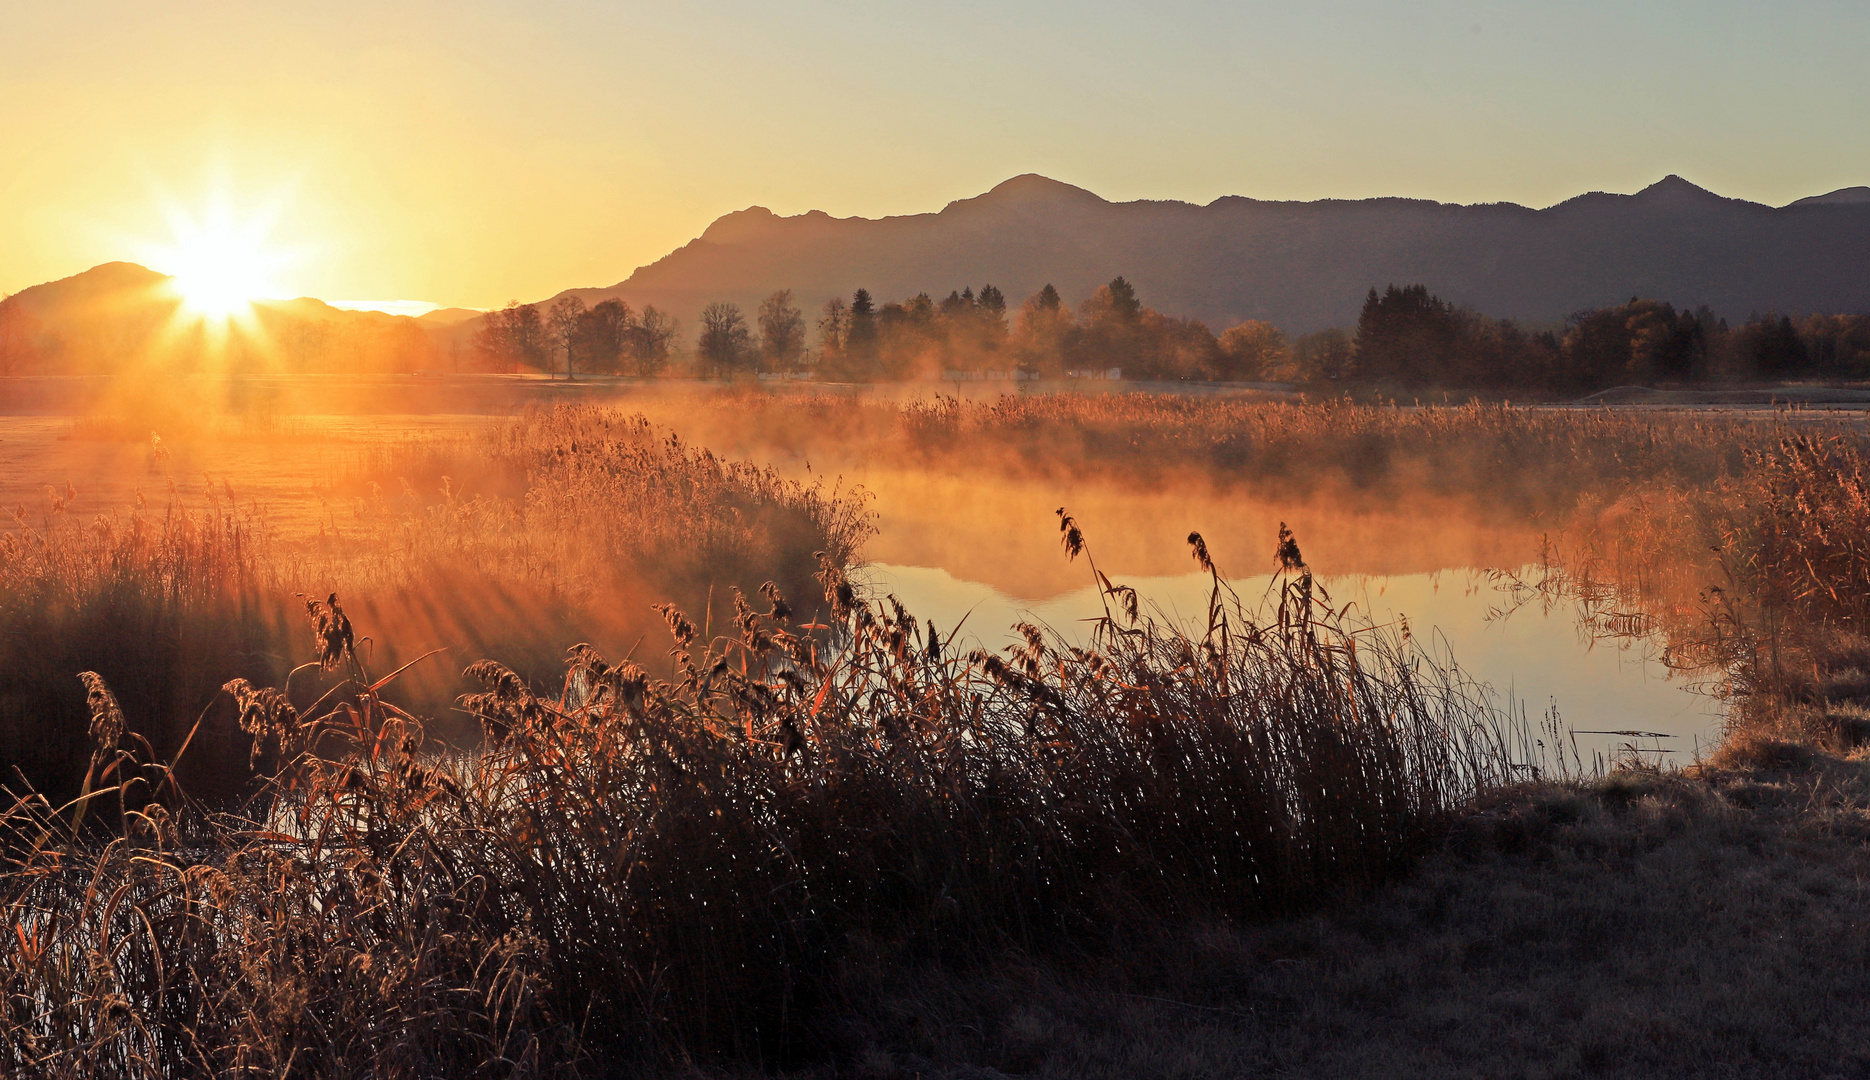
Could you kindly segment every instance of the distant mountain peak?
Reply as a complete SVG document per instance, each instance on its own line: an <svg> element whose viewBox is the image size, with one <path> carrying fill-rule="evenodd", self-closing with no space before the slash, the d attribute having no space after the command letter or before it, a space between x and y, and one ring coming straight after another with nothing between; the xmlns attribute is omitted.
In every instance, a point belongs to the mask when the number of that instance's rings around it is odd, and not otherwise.
<svg viewBox="0 0 1870 1080"><path fill-rule="evenodd" d="M100 278L112 278L120 280L151 282L166 279L166 275L133 262L123 261L113 261L97 265L73 277L94 276Z"/></svg>
<svg viewBox="0 0 1870 1080"><path fill-rule="evenodd" d="M1002 182L980 196L951 202L943 213L959 209L992 208L1017 208L1064 205L1107 206L1107 200L1088 190L1034 173L1018 175Z"/></svg>
<svg viewBox="0 0 1870 1080"><path fill-rule="evenodd" d="M1846 205L1870 203L1870 186L1856 186L1836 190L1825 194L1807 197L1794 201L1790 206L1829 205Z"/></svg>
<svg viewBox="0 0 1870 1080"><path fill-rule="evenodd" d="M774 224L781 220L774 212L763 206L754 205L740 211L731 212L715 220L703 233L700 239L711 243L724 244L737 244L756 240L766 235Z"/></svg>
<svg viewBox="0 0 1870 1080"><path fill-rule="evenodd" d="M1015 199L1021 200L1058 199L1107 201L1094 193L1082 188L1035 173L1028 173L1013 177L997 185L985 194L1004 200Z"/></svg>
<svg viewBox="0 0 1870 1080"><path fill-rule="evenodd" d="M1635 197L1653 205L1690 207L1732 201L1707 189L1701 187L1676 174L1672 173L1636 193Z"/></svg>

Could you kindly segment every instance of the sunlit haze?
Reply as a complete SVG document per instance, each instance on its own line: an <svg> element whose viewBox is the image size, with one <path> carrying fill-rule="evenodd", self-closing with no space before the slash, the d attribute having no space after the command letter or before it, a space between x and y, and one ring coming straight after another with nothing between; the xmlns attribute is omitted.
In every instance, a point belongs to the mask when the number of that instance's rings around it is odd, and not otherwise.
<svg viewBox="0 0 1870 1080"><path fill-rule="evenodd" d="M409 300L326 300L328 304L333 307L346 310L377 311L389 314L417 317L437 309L438 305L429 302Z"/></svg>
<svg viewBox="0 0 1870 1080"><path fill-rule="evenodd" d="M294 262L291 254L271 244L274 211L260 211L241 218L224 191L216 191L198 215L177 204L162 207L169 239L145 246L139 257L151 268L172 275L185 307L202 316L226 318L240 315L255 300L279 295L278 276Z"/></svg>
<svg viewBox="0 0 1870 1080"><path fill-rule="evenodd" d="M1869 13L1842 0L1504 4L1375 2L904 6L576 3L231 4L145 5L114 0L91 6L11 4L0 46L0 133L9 161L0 184L0 293L138 254L128 241L174 242L193 302L219 309L253 294L395 297L478 308L546 297L566 286L611 284L694 237L717 215L750 205L866 216L929 211L1022 172L1040 172L1117 199L1310 198L1390 195L1544 205L1585 190L1633 191L1672 171L1721 193L1775 203L1870 180ZM168 204L199 214L222 181L236 212L285 194L262 251L239 215L191 240L169 237ZM267 261L273 249L309 252L289 266Z"/></svg>

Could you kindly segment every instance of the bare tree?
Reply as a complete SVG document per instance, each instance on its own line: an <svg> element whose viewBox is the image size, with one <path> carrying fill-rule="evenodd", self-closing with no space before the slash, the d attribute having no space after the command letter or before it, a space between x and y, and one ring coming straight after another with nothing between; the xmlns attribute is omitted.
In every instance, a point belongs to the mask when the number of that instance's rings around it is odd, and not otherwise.
<svg viewBox="0 0 1870 1080"><path fill-rule="evenodd" d="M567 380L574 378L573 362L579 317L586 313L586 307L582 300L574 296L567 295L556 301L550 309L547 319L551 346L563 351L565 356Z"/></svg>
<svg viewBox="0 0 1870 1080"><path fill-rule="evenodd" d="M474 337L474 346L485 358L484 362L494 369L515 369L520 363L544 368L549 359L544 327L536 305L524 305L512 300L503 310L486 315Z"/></svg>
<svg viewBox="0 0 1870 1080"><path fill-rule="evenodd" d="M660 373L667 366L670 355L680 331L680 322L652 305L646 305L631 330L629 350L633 363L633 373L643 376L652 376Z"/></svg>
<svg viewBox="0 0 1870 1080"><path fill-rule="evenodd" d="M792 290L781 290L773 293L760 304L757 317L760 332L762 357L768 368L774 370L789 370L796 366L804 351L805 337L805 321L802 311L792 305Z"/></svg>
<svg viewBox="0 0 1870 1080"><path fill-rule="evenodd" d="M620 357L629 345L635 329L635 313L627 302L614 298L601 301L578 317L573 343L578 364L587 370L614 373L618 370Z"/></svg>
<svg viewBox="0 0 1870 1080"><path fill-rule="evenodd" d="M701 313L701 333L697 346L699 353L717 373L728 373L742 366L752 355L752 338L741 310L732 303L716 302L708 305Z"/></svg>
<svg viewBox="0 0 1870 1080"><path fill-rule="evenodd" d="M848 309L842 297L834 296L825 302L818 323L820 365L827 370L835 369L843 348L848 322Z"/></svg>

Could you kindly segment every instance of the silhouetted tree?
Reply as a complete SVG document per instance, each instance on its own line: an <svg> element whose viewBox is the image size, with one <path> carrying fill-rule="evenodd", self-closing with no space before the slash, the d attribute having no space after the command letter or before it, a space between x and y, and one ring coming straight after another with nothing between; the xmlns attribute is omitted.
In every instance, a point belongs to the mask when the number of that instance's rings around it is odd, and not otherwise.
<svg viewBox="0 0 1870 1080"><path fill-rule="evenodd" d="M1098 290L1080 306L1076 326L1062 335L1066 367L1096 370L1119 368L1129 377L1160 379L1205 378L1216 366L1218 345L1212 332L1198 321L1171 317L1144 306L1128 281L1120 276Z"/></svg>
<svg viewBox="0 0 1870 1080"><path fill-rule="evenodd" d="M1811 315L1797 323L1798 333L1805 347L1813 370L1831 375L1861 377L1870 373L1870 316L1832 315Z"/></svg>
<svg viewBox="0 0 1870 1080"><path fill-rule="evenodd" d="M667 367L671 353L680 335L680 322L652 305L646 305L631 327L626 351L631 361L632 373L641 376L655 376Z"/></svg>
<svg viewBox="0 0 1870 1080"><path fill-rule="evenodd" d="M716 375L721 375L751 367L754 354L751 334L741 310L732 303L717 302L706 305L701 314L701 332L697 345L698 353Z"/></svg>
<svg viewBox="0 0 1870 1080"><path fill-rule="evenodd" d="M938 339L943 366L966 369L997 368L1004 363L1001 356L1007 337L1004 295L996 288L987 283L977 297L970 286L950 293L938 306L938 324L934 336Z"/></svg>
<svg viewBox="0 0 1870 1080"><path fill-rule="evenodd" d="M1485 387L1504 390L1522 387L1554 388L1564 381L1565 362L1557 337L1550 331L1531 333L1510 320L1491 320L1465 309L1456 312L1456 338L1453 353L1434 376L1434 381L1445 386Z"/></svg>
<svg viewBox="0 0 1870 1080"><path fill-rule="evenodd" d="M792 305L792 290L781 290L772 294L761 303L758 313L762 357L768 368L776 370L789 370L797 366L804 351L805 339L805 322L802 311Z"/></svg>
<svg viewBox="0 0 1870 1080"><path fill-rule="evenodd" d="M1209 378L1221 366L1218 341L1210 329L1198 320L1168 316L1147 307L1141 307L1137 321L1136 348L1134 359L1120 365L1127 377L1137 377L1180 380Z"/></svg>
<svg viewBox="0 0 1870 1080"><path fill-rule="evenodd" d="M836 329L836 341L827 340L827 347L823 353L823 369L832 377L842 379L874 379L881 371L879 356L880 336L876 304L868 290L860 287L855 292L848 307L837 305L837 319L834 327L821 319L821 333L828 329ZM826 308L827 318L833 314L833 308L829 303Z"/></svg>
<svg viewBox="0 0 1870 1080"><path fill-rule="evenodd" d="M1633 297L1627 304L1575 313L1568 321L1558 374L1548 382L1556 388L1593 389L1622 384L1640 384L1688 379L1704 374L1709 353L1708 334L1715 327L1711 313L1677 312L1670 303Z"/></svg>
<svg viewBox="0 0 1870 1080"><path fill-rule="evenodd" d="M838 371L848 323L848 308L841 297L834 296L826 301L822 308L817 324L821 365L828 371Z"/></svg>
<svg viewBox="0 0 1870 1080"><path fill-rule="evenodd" d="M616 373L635 329L635 313L625 301L613 298L604 300L578 316L572 342L572 352L576 358L576 366L590 371Z"/></svg>
<svg viewBox="0 0 1870 1080"><path fill-rule="evenodd" d="M549 362L548 337L540 313L535 305L524 305L512 300L502 311L487 314L475 336L475 348L494 370L512 370L521 364L545 369Z"/></svg>
<svg viewBox="0 0 1870 1080"><path fill-rule="evenodd" d="M876 312L874 302L868 289L858 288L854 293L848 313L843 344L845 353L863 362L874 358L877 340Z"/></svg>
<svg viewBox="0 0 1870 1080"><path fill-rule="evenodd" d="M1330 328L1300 337L1294 344L1292 352L1295 373L1300 380L1308 382L1337 382L1351 375L1354 350L1352 337L1342 328Z"/></svg>
<svg viewBox="0 0 1870 1080"><path fill-rule="evenodd" d="M574 377L573 364L574 345L579 319L586 309L584 302L576 296L567 295L554 302L549 311L547 321L551 347L563 352L565 359L565 369L568 381Z"/></svg>
<svg viewBox="0 0 1870 1080"><path fill-rule="evenodd" d="M1064 345L1072 326L1071 316L1054 286L1048 283L1038 292L1024 302L1012 335L1012 350L1021 370L1050 376L1059 374L1063 367Z"/></svg>
<svg viewBox="0 0 1870 1080"><path fill-rule="evenodd" d="M1066 365L1074 368L1093 369L1125 367L1135 374L1156 366L1144 360L1137 330L1141 306L1131 285L1120 276L1100 288L1080 305L1075 331L1066 337ZM1152 370L1146 374L1153 376L1160 374Z"/></svg>
<svg viewBox="0 0 1870 1080"><path fill-rule="evenodd" d="M991 284L984 284L977 300L977 306L991 319L998 320L1004 331L1007 305L1003 291Z"/></svg>
<svg viewBox="0 0 1870 1080"><path fill-rule="evenodd" d="M885 303L876 310L875 321L877 346L874 367L868 374L872 377L896 379L908 377L926 369L935 362L942 343L943 327L936 304L927 293L919 293L905 301Z"/></svg>
<svg viewBox="0 0 1870 1080"><path fill-rule="evenodd" d="M1756 316L1743 325L1737 334L1736 348L1743 362L1754 372L1768 376L1784 376L1807 372L1812 366L1808 350L1789 317L1768 315L1762 317Z"/></svg>
<svg viewBox="0 0 1870 1080"><path fill-rule="evenodd" d="M1392 283L1380 296L1374 288L1369 291L1358 324L1355 342L1355 361L1358 374L1364 378L1399 381L1410 386L1431 380L1453 354L1458 327L1453 307L1418 284L1399 288Z"/></svg>
<svg viewBox="0 0 1870 1080"><path fill-rule="evenodd" d="M1003 292L992 284L984 284L976 301L975 316L983 340L991 350L998 351L1003 345L1008 335L1007 303Z"/></svg>

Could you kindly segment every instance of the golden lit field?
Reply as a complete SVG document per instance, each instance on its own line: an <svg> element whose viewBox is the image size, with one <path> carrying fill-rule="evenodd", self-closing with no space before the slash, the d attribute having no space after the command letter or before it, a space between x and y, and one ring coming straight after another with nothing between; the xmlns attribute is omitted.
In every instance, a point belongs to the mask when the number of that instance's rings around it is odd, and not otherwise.
<svg viewBox="0 0 1870 1080"><path fill-rule="evenodd" d="M1865 437L1852 419L1278 402L1226 396L1066 395L961 401L692 389L518 414L210 414L152 442L148 414L0 417L10 523L0 542L0 752L15 768L0 829L0 897L20 930L0 961L0 1062L29 1075L1070 1075L1852 1075L1865 1068L1861 867L1870 781L1856 744L1870 727ZM1460 670L1433 662L1411 629L1336 610L1313 575L1521 566L1544 559L1532 593L1585 606L1588 632L1646 639L1728 687L1732 731L1707 759L1666 771L1635 755L1597 772L1559 729L1509 710ZM851 582L865 561L957 568L1022 597L1096 585L1104 612L1079 633L1032 626L965 638ZM1126 579L1199 571L1206 616L1165 622ZM1235 595L1227 572L1275 575L1267 598Z"/></svg>

